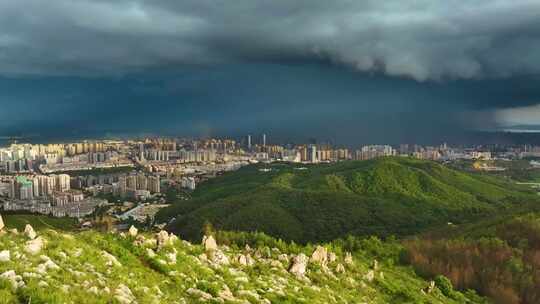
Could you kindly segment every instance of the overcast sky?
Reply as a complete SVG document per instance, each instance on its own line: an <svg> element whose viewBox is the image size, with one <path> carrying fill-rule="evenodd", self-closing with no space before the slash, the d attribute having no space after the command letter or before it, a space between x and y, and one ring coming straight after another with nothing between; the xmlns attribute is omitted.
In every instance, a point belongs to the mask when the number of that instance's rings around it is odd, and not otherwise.
<svg viewBox="0 0 540 304"><path fill-rule="evenodd" d="M182 135L237 135L260 132L274 133L276 138L293 140L312 137L357 142L421 140L428 141L460 134L471 129L491 129L516 125L540 125L540 0L352 1L284 1L124 0L2 0L0 6L0 135L23 134L51 135L69 132L83 135L93 133L172 133Z"/></svg>

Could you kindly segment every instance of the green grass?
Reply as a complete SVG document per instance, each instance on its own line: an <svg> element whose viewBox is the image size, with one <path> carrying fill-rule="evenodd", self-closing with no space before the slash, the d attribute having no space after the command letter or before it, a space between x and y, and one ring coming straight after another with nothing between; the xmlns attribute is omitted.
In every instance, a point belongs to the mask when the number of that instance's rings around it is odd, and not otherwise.
<svg viewBox="0 0 540 304"><path fill-rule="evenodd" d="M19 230L23 230L27 224L31 224L34 229L38 230L47 229L70 230L74 229L78 223L76 219L67 217L59 218L42 215L20 214L2 214L2 217L6 226L11 228L15 228Z"/></svg>
<svg viewBox="0 0 540 304"><path fill-rule="evenodd" d="M0 273L11 270L22 276L27 287L15 290L4 280L0 279L0 303L117 303L113 294L120 284L126 285L132 292L138 303L203 303L187 291L193 287L212 296L206 303L224 303L218 300L219 293L228 289L237 301L233 302L262 303L264 298L274 303L447 303L464 303L446 296L438 288L432 294L422 294L420 290L428 285L427 281L417 276L410 267L399 265L397 260L401 246L395 242L383 242L374 238L364 240L351 238L330 243L324 245L337 255L338 261L329 263L328 268L333 274L329 274L316 264L310 263L306 276L310 281L301 280L287 272L288 263L278 263L278 254L292 255L300 252L310 255L314 249L312 245L304 246L288 243L260 234L248 234L220 233L219 244L226 242L229 246L220 248L230 259L244 251L242 242L237 243L235 239L242 238L252 244L260 244L252 249L265 253L251 266L243 266L233 263L229 265L213 266L198 257L204 251L201 246L178 241L159 250L152 245L139 246L133 244L134 238L124 238L117 234L104 234L93 231L87 231L73 234L47 230L38 232L46 241L46 247L36 257L25 254L22 249L27 240L24 235L5 234L0 239L0 250L11 250L12 261L0 263ZM37 266L43 262L43 256L49 257L60 269L49 269L46 274L36 277L27 275L37 273ZM336 265L343 262L345 250L352 250L355 264L346 266L346 273L333 273ZM380 260L380 267L372 283L363 279L373 263L373 259ZM114 256L121 265L110 267L102 256L103 250ZM485 303L484 299L455 293L472 303ZM176 256L176 263L163 263L171 253ZM146 249L156 249L156 257L147 256ZM22 259L13 258L17 254L24 254ZM273 244L279 244L279 248L269 248ZM97 294L92 293L91 289L97 289ZM145 238L153 238L146 233ZM45 281L49 286L41 286Z"/></svg>
<svg viewBox="0 0 540 304"><path fill-rule="evenodd" d="M452 222L465 223L477 218L508 211L539 200L538 196L526 187L521 187L496 177L453 170L437 163L404 158L383 158L378 160L341 162L336 164L300 165L279 163L268 165L273 171L261 172L262 165L249 166L203 183L192 195L192 200L175 202L172 207L163 209L158 215L158 219L164 222L175 216L178 220L169 227L190 239L200 239L203 223L210 222L219 230L262 231L284 239L305 242L328 241L348 234L361 235L410 235ZM306 166L308 170L296 170L301 166Z"/></svg>

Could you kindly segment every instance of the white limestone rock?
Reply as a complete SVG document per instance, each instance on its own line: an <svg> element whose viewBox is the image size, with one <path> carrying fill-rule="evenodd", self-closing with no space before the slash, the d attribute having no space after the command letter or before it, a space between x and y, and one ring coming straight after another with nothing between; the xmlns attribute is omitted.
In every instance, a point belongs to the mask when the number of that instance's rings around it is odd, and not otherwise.
<svg viewBox="0 0 540 304"><path fill-rule="evenodd" d="M305 254L301 253L301 254L297 255L292 258L291 265L289 269L290 273L295 275L298 277L302 277L305 275L308 262L308 258Z"/></svg>
<svg viewBox="0 0 540 304"><path fill-rule="evenodd" d="M371 282L375 279L375 272L374 270L370 270L364 277L364 278L366 281Z"/></svg>
<svg viewBox="0 0 540 304"><path fill-rule="evenodd" d="M121 264L116 258L116 257L105 251L102 251L102 257L105 258L107 267L108 266L121 266Z"/></svg>
<svg viewBox="0 0 540 304"><path fill-rule="evenodd" d="M0 214L0 230L4 230L3 229L5 226L2 216Z"/></svg>
<svg viewBox="0 0 540 304"><path fill-rule="evenodd" d="M38 237L36 238L26 242L24 250L25 250L25 252L31 255L35 255L39 253L43 249L44 243L44 241L42 237Z"/></svg>
<svg viewBox="0 0 540 304"><path fill-rule="evenodd" d="M205 235L202 240L202 244L204 247L206 251L217 250L218 248L217 244L213 236L207 236Z"/></svg>
<svg viewBox="0 0 540 304"><path fill-rule="evenodd" d="M345 264L350 265L354 264L352 254L350 252L346 252L346 255L344 260Z"/></svg>
<svg viewBox="0 0 540 304"><path fill-rule="evenodd" d="M21 276L16 274L15 270L10 270L5 272L0 275L0 279L6 280L10 282L14 290L25 286L25 284Z"/></svg>
<svg viewBox="0 0 540 304"><path fill-rule="evenodd" d="M229 265L230 263L229 258L220 250L216 250L218 249L214 250L210 250L207 254L209 260L214 263L218 265Z"/></svg>
<svg viewBox="0 0 540 304"><path fill-rule="evenodd" d="M132 237L136 237L138 233L138 229L132 225L129 229L128 232L128 234Z"/></svg>
<svg viewBox="0 0 540 304"><path fill-rule="evenodd" d="M4 251L0 251L0 262L9 262L11 259L10 251L8 250L2 250Z"/></svg>
<svg viewBox="0 0 540 304"><path fill-rule="evenodd" d="M343 273L345 272L345 268L343 264L341 264L341 263L337 265L336 268L336 273Z"/></svg>
<svg viewBox="0 0 540 304"><path fill-rule="evenodd" d="M213 296L210 294L195 288L189 288L187 291L187 293L193 297L197 298L202 301L207 301L213 299Z"/></svg>
<svg viewBox="0 0 540 304"><path fill-rule="evenodd" d="M331 252L329 252L328 255L328 262L331 263L335 262L337 259L337 257L335 253Z"/></svg>
<svg viewBox="0 0 540 304"><path fill-rule="evenodd" d="M37 233L34 231L33 227L29 224L28 223L25 227L24 233L28 238L32 240L36 238L37 237Z"/></svg>
<svg viewBox="0 0 540 304"><path fill-rule="evenodd" d="M163 230L160 231L160 232L156 234L156 240L158 248L159 249L160 249L171 244L170 239L170 237L167 231Z"/></svg>
<svg viewBox="0 0 540 304"><path fill-rule="evenodd" d="M119 303L124 304L129 304L136 303L136 299L132 292L131 291L126 285L122 284L120 284L115 291L114 297Z"/></svg>
<svg viewBox="0 0 540 304"><path fill-rule="evenodd" d="M254 261L249 254L243 255L245 254L239 254L236 258L235 260L239 265L244 266L252 266L254 263Z"/></svg>
<svg viewBox="0 0 540 304"><path fill-rule="evenodd" d="M321 246L317 246L310 259L310 262L319 264L320 265L324 266L327 264L328 260L328 252L326 248Z"/></svg>
<svg viewBox="0 0 540 304"><path fill-rule="evenodd" d="M156 256L156 253L154 252L155 251L149 248L147 248L146 251L148 257L153 258Z"/></svg>
<svg viewBox="0 0 540 304"><path fill-rule="evenodd" d="M171 253L166 254L166 258L169 260L169 264L173 265L177 263L177 254L175 252L171 252Z"/></svg>

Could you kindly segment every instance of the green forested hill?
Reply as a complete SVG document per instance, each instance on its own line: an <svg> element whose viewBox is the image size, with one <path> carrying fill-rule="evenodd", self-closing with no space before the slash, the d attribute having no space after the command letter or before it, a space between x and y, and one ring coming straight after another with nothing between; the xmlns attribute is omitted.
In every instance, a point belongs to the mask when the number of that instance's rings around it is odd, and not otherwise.
<svg viewBox="0 0 540 304"><path fill-rule="evenodd" d="M347 234L366 235L404 235L413 234L433 226L444 225L448 222L461 223L479 216L484 216L536 200L536 196L526 190L492 177L470 174L450 169L437 163L403 158L381 158L376 160L347 162L306 166L287 164L257 165L249 166L204 183L195 191L191 200L180 202L160 213L157 220L165 221L176 216L169 228L189 238L198 239L204 222L209 222L217 228L226 230L263 231L280 238L302 242L331 240ZM264 173L261 168L272 169Z"/></svg>

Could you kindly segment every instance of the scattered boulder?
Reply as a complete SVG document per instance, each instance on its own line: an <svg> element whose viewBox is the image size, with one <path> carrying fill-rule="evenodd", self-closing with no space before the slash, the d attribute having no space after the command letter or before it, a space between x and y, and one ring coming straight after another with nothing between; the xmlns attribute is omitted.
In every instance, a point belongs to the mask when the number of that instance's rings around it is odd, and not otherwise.
<svg viewBox="0 0 540 304"><path fill-rule="evenodd" d="M169 264L173 265L177 263L177 254L175 252L171 252L171 253L166 254L167 259L169 260Z"/></svg>
<svg viewBox="0 0 540 304"><path fill-rule="evenodd" d="M148 256L148 257L153 258L156 256L155 252L153 252L155 251L149 248L148 249L147 247L146 252Z"/></svg>
<svg viewBox="0 0 540 304"><path fill-rule="evenodd" d="M195 288L189 288L187 291L187 293L193 297L200 299L198 300L206 301L210 300L214 297L210 294Z"/></svg>
<svg viewBox="0 0 540 304"><path fill-rule="evenodd" d="M431 280L433 281L430 281L427 287L423 289L422 290L423 293L430 294L434 291L435 285L435 281Z"/></svg>
<svg viewBox="0 0 540 304"><path fill-rule="evenodd" d="M292 258L291 265L289 269L290 273L295 275L298 277L302 277L305 275L308 262L308 258L305 254L301 253L301 254L297 255Z"/></svg>
<svg viewBox="0 0 540 304"><path fill-rule="evenodd" d="M175 234L171 233L169 235L169 244L174 244L175 242L179 241L179 239Z"/></svg>
<svg viewBox="0 0 540 304"><path fill-rule="evenodd" d="M47 272L47 270L58 270L61 268L49 258L46 256L41 256L41 258L44 262L38 265L36 269L36 272L40 274L46 274Z"/></svg>
<svg viewBox="0 0 540 304"><path fill-rule="evenodd" d="M99 293L99 291L97 287L95 286L93 286L89 288L88 291L90 293L94 293L92 294L98 295Z"/></svg>
<svg viewBox="0 0 540 304"><path fill-rule="evenodd" d="M167 231L163 230L160 231L160 232L156 234L156 240L158 248L159 249L160 249L170 244L170 237Z"/></svg>
<svg viewBox="0 0 540 304"><path fill-rule="evenodd" d="M289 258L287 254L282 254L278 255L278 260L284 262L288 263L289 262Z"/></svg>
<svg viewBox="0 0 540 304"><path fill-rule="evenodd" d="M345 258L344 260L345 264L352 265L353 263L353 258L351 253L350 252L346 252Z"/></svg>
<svg viewBox="0 0 540 304"><path fill-rule="evenodd" d="M34 231L33 227L29 224L28 223L25 227L24 233L28 238L32 240L36 238L37 237L37 233Z"/></svg>
<svg viewBox="0 0 540 304"><path fill-rule="evenodd" d="M9 229L8 232L12 233L10 234L18 235L18 233L19 233L17 228L12 228L14 229Z"/></svg>
<svg viewBox="0 0 540 304"><path fill-rule="evenodd" d="M135 303L136 299L130 289L125 285L124 284L120 284L115 291L114 298L121 304L128 304Z"/></svg>
<svg viewBox="0 0 540 304"><path fill-rule="evenodd" d="M128 232L128 234L132 237L136 237L138 233L138 229L132 225L129 229Z"/></svg>
<svg viewBox="0 0 540 304"><path fill-rule="evenodd" d="M21 276L16 274L14 270L10 270L5 272L0 275L0 279L8 280L11 284L13 289L17 289L25 286L25 284Z"/></svg>
<svg viewBox="0 0 540 304"><path fill-rule="evenodd" d="M144 235L136 235L136 237L134 241L133 242L134 245L137 246L141 246L145 245L146 241L146 237L145 239Z"/></svg>
<svg viewBox="0 0 540 304"><path fill-rule="evenodd" d="M213 236L207 236L205 235L202 240L202 244L204 247L206 251L217 250L218 248L217 244Z"/></svg>
<svg viewBox="0 0 540 304"><path fill-rule="evenodd" d="M343 273L345 272L345 268L343 264L341 264L341 263L337 265L336 268L336 273Z"/></svg>
<svg viewBox="0 0 540 304"><path fill-rule="evenodd" d="M208 259L212 262L219 265L227 265L230 263L228 258L221 250L217 249L215 250L211 250L207 252Z"/></svg>
<svg viewBox="0 0 540 304"><path fill-rule="evenodd" d="M218 297L224 300L225 301L233 302L237 300L236 299L233 295L229 288L224 288L226 289L222 290L218 293Z"/></svg>
<svg viewBox="0 0 540 304"><path fill-rule="evenodd" d="M102 251L102 255L106 260L106 265L109 266L121 266L121 264L116 258L116 257L105 251Z"/></svg>
<svg viewBox="0 0 540 304"><path fill-rule="evenodd" d="M372 282L375 278L375 272L374 270L370 270L364 277L364 279L368 281L368 282Z"/></svg>
<svg viewBox="0 0 540 304"><path fill-rule="evenodd" d="M8 250L2 250L4 251L0 251L0 262L9 262L11 257L10 256L10 251Z"/></svg>
<svg viewBox="0 0 540 304"><path fill-rule="evenodd" d="M337 259L337 257L335 253L331 252L329 252L328 255L328 262L331 263L335 262Z"/></svg>
<svg viewBox="0 0 540 304"><path fill-rule="evenodd" d="M243 266L247 266L247 257L245 255L241 254L236 257L236 261L238 264Z"/></svg>
<svg viewBox="0 0 540 304"><path fill-rule="evenodd" d="M36 238L26 242L25 247L24 249L26 253L33 255L35 255L39 253L42 249L44 245L44 241L43 238L39 237Z"/></svg>
<svg viewBox="0 0 540 304"><path fill-rule="evenodd" d="M310 259L310 262L316 263L321 265L324 266L327 264L328 260L328 252L326 248L321 246L317 246L316 250L313 253Z"/></svg>
<svg viewBox="0 0 540 304"><path fill-rule="evenodd" d="M2 216L0 214L0 231L1 229L2 231L5 226L5 224L4 224Z"/></svg>
<svg viewBox="0 0 540 304"><path fill-rule="evenodd" d="M255 263L253 259L251 258L250 254L239 254L235 259L236 263L237 263L242 266L251 266Z"/></svg>
<svg viewBox="0 0 540 304"><path fill-rule="evenodd" d="M379 269L379 265L377 260L374 260L373 262L372 269L376 271Z"/></svg>

